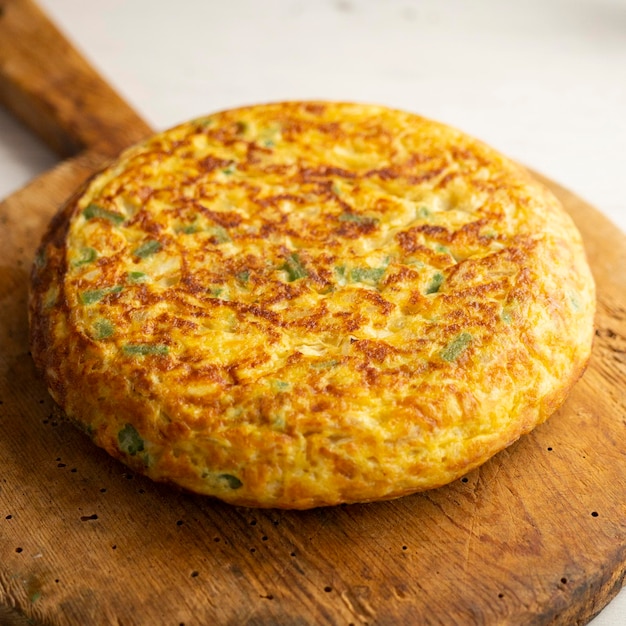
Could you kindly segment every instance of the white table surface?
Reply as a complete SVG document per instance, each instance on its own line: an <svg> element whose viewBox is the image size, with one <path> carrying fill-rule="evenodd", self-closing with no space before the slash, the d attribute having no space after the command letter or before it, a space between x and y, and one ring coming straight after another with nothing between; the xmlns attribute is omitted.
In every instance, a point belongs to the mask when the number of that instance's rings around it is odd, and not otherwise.
<svg viewBox="0 0 626 626"><path fill-rule="evenodd" d="M626 0L247 0L91 0L40 0L40 4L121 95L154 127L161 130L187 119L227 107L272 100L314 98L366 101L407 109L459 127L574 191L603 212L626 232ZM57 158L0 108L0 197L6 196L55 163ZM626 622L626 589L592 622L593 626L624 626Z"/></svg>

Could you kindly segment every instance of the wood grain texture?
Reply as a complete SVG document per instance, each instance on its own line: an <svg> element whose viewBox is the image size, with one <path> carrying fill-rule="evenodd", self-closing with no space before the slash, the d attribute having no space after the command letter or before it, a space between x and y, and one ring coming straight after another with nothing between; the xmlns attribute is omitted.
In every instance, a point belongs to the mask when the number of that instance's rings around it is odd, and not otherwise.
<svg viewBox="0 0 626 626"><path fill-rule="evenodd" d="M150 131L148 126L100 76L31 0L0 0L0 101L41 137L54 151L63 156L72 156L86 148L114 157L122 148L147 136Z"/></svg>
<svg viewBox="0 0 626 626"><path fill-rule="evenodd" d="M596 340L590 366L562 409L545 424L461 480L442 489L389 502L296 512L239 508L158 485L129 472L62 419L37 375L28 352L26 307L28 274L36 245L55 210L69 194L137 131L137 116L118 112L113 98L109 117L79 133L85 108L68 108L65 117L52 116L52 124L71 146L90 146L0 204L0 456L0 623L53 625L114 624L134 625L277 624L573 625L586 623L623 586L626 569L626 237L584 201L547 180L582 230L599 291ZM2 20L32 3L5 0L0 25L0 71L6 78ZM110 132L110 118L121 126L112 144L104 146L96 135Z"/></svg>

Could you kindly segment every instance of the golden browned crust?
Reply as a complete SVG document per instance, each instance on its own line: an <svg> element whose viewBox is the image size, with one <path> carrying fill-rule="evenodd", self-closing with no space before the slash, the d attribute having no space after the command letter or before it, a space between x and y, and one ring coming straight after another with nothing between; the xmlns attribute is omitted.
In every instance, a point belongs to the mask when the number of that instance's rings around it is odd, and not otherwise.
<svg viewBox="0 0 626 626"><path fill-rule="evenodd" d="M445 484L483 462L545 419L558 407L583 370L590 353L595 296L579 233L552 195L520 168L483 144L455 130L411 114L369 105L307 102L271 104L223 112L179 126L130 149L91 181L59 214L43 242L34 265L30 312L33 355L59 405L111 454L151 477L242 505L298 508L389 498Z"/></svg>

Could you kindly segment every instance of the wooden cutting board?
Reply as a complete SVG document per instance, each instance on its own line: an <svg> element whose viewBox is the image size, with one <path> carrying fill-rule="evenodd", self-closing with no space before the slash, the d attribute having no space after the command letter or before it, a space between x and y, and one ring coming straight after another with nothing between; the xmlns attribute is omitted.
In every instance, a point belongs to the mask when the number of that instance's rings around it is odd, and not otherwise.
<svg viewBox="0 0 626 626"><path fill-rule="evenodd" d="M546 179L582 230L598 287L597 332L589 369L562 409L545 424L466 477L442 489L389 502L294 512L239 508L177 491L132 474L64 421L47 394L28 353L26 307L29 266L43 230L58 206L82 181L126 145L148 135L150 128L110 89L28 0L0 0L0 98L67 160L0 204L0 624L95 625L381 624L468 625L497 624L584 624L620 590L626 574L626 237L584 201Z"/></svg>

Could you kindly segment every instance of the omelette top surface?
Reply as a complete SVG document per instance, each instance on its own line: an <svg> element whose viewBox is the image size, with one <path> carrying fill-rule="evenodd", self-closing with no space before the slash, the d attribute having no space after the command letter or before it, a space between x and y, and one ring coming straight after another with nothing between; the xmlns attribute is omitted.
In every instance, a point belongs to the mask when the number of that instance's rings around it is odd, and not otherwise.
<svg viewBox="0 0 626 626"><path fill-rule="evenodd" d="M523 169L480 142L450 128L415 115L378 106L315 102L297 102L262 105L222 112L182 124L124 152L119 159L91 179L54 219L34 262L30 307L32 352L56 401L98 444L138 472L240 505L297 508L390 498L447 484L488 459L554 413L584 369L591 349L595 293L579 233L556 199Z"/></svg>

